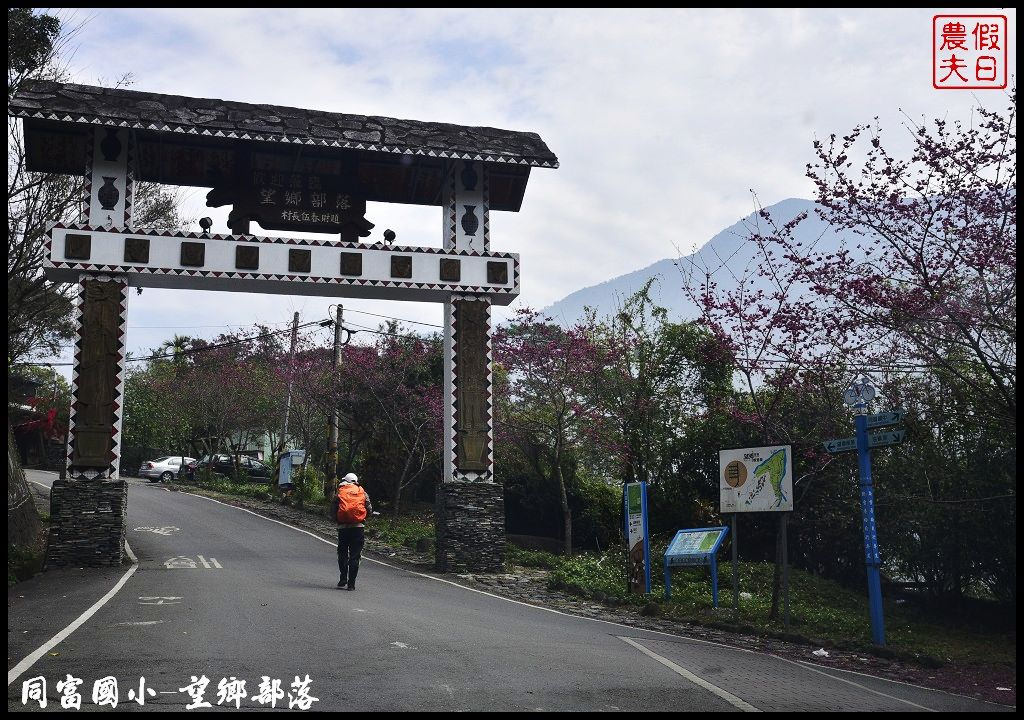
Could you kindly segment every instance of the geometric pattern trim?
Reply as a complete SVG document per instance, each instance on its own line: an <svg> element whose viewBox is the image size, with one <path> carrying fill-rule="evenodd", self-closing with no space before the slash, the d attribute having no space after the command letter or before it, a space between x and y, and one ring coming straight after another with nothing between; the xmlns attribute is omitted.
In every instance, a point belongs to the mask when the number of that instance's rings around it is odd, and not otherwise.
<svg viewBox="0 0 1024 720"><path fill-rule="evenodd" d="M130 131L127 135L126 159L127 165L126 169L125 192L123 220L123 227L130 227L132 223L132 214L134 197L135 169L135 133Z"/></svg>
<svg viewBox="0 0 1024 720"><path fill-rule="evenodd" d="M80 480L92 480L100 478L117 479L119 474L119 464L121 452L121 439L126 349L126 325L129 290L126 278L103 275L81 274L79 278L78 289L74 311L74 325L75 349L71 380L71 405L69 413L67 455L65 459L68 477ZM108 465L103 468L79 468L73 472L74 446L76 415L80 382L79 367L82 355L82 318L85 295L85 282L87 281L115 282L120 286L119 299L119 328L117 340L117 368L113 402L114 416L112 442Z"/></svg>
<svg viewBox="0 0 1024 720"><path fill-rule="evenodd" d="M490 237L489 214L489 171L486 165L482 169L482 193L483 201L482 205L483 223L483 252L490 252Z"/></svg>
<svg viewBox="0 0 1024 720"><path fill-rule="evenodd" d="M519 262L516 254L445 250L440 248L397 247L380 244L366 244L262 237L242 235L223 235L203 236L198 233L179 233L167 230L132 231L131 235L161 237L193 237L203 240L230 240L241 242L327 246L367 250L408 251L420 254L471 257L492 257L512 260L512 284L502 287L446 283L418 282L398 280L380 280L352 277L327 277L279 273L263 273L240 270L229 271L179 268L158 268L116 264L102 264L44 259L44 267L79 271L117 274L170 275L209 278L227 278L243 280L264 280L298 282L305 284L314 284L453 291L463 293L485 293L502 296L518 296ZM55 224L54 229L86 230L96 232L111 232L106 228L98 228L84 224Z"/></svg>
<svg viewBox="0 0 1024 720"><path fill-rule="evenodd" d="M92 178L93 160L95 149L92 143L85 142L85 169L83 183L80 213L84 221L88 221L92 198Z"/></svg>
<svg viewBox="0 0 1024 720"><path fill-rule="evenodd" d="M159 229L145 229L129 228L122 230L83 223L54 223L50 229L101 232L123 232L135 235L158 237L170 237L201 240L223 240L227 241L324 247L336 247L340 249L385 250L396 252L413 252L421 254L457 255L467 257L481 257L486 256L497 259L514 259L516 255L511 253L465 250L459 251L443 248L387 245L379 242L369 243L347 242L325 239L289 238L260 236L248 234L204 234L200 232Z"/></svg>
<svg viewBox="0 0 1024 720"><path fill-rule="evenodd" d="M446 250L450 251L454 249L456 244L457 230L457 202L455 170L458 163L452 162L447 164L446 169L447 175L445 186L447 189L447 197L445 205L445 234L443 240L443 245Z"/></svg>
<svg viewBox="0 0 1024 720"><path fill-rule="evenodd" d="M489 298L475 295L452 294L451 302L446 304L446 326L451 328L450 336L446 334L447 345L446 352L451 361L445 363L448 376L446 384L448 393L447 404L450 409L445 418L448 425L446 433L448 464L452 469L450 479L483 482L493 482L495 478L494 473L493 381L493 360L491 334L491 303ZM484 414L487 427L486 462L486 471L480 472L459 470L456 442L457 432L457 423L455 415L457 405L458 377L458 337L456 301L486 302L485 312L485 354L486 360ZM449 478L447 472L445 479Z"/></svg>

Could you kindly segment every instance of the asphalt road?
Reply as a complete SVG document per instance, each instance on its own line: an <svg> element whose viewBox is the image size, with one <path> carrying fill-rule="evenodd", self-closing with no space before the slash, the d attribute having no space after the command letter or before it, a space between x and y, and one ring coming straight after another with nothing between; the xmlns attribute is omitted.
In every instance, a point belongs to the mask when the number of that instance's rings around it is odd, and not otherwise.
<svg viewBox="0 0 1024 720"><path fill-rule="evenodd" d="M93 709L93 682L107 676L117 677L120 709L184 710L193 699L184 689L196 676L210 679L203 698L214 707L236 707L230 700L218 706L220 680L244 680L247 696L238 702L243 709L270 708L253 701L263 677L280 680L284 695L275 706L287 708L293 680L307 677L312 710L373 711L512 711L535 710L614 711L845 711L1004 710L1010 708L866 676L820 668L749 651L552 612L492 596L364 557L355 592L338 590L335 548L310 534L209 499L165 490L161 485L130 480L127 537L139 567L89 619L9 683L9 710L38 709L38 702L22 703L23 681L45 677L49 711L61 707L56 684L69 674L81 679L82 709ZM9 671L111 589L131 568L94 571L72 569L48 572L9 591ZM145 677L144 707L128 699L129 689L136 696ZM55 475L31 472L32 481L48 486Z"/></svg>

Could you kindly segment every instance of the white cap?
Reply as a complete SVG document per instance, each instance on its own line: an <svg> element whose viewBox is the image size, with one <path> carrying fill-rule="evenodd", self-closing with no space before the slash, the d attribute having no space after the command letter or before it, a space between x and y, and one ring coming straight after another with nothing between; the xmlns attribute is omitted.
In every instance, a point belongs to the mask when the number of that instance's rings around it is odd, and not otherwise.
<svg viewBox="0 0 1024 720"><path fill-rule="evenodd" d="M349 483L349 482L353 483L358 484L358 477L353 473L347 473L342 479L342 483Z"/></svg>

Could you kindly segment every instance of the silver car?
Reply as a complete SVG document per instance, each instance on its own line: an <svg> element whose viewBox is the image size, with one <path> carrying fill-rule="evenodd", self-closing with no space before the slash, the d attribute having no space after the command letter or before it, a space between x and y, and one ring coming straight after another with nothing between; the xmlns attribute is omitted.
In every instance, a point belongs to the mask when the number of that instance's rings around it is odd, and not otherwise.
<svg viewBox="0 0 1024 720"><path fill-rule="evenodd" d="M182 468L182 460L186 465L196 462L194 458L178 456L166 456L142 463L138 473L139 478L148 478L150 482L162 481L167 482L178 476Z"/></svg>

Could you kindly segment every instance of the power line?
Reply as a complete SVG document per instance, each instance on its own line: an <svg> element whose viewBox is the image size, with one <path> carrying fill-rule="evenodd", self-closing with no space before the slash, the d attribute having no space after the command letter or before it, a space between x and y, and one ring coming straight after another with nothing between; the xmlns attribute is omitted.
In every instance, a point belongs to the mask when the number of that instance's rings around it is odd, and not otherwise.
<svg viewBox="0 0 1024 720"><path fill-rule="evenodd" d="M351 325L352 327L359 328L358 330L349 330L350 333L367 332L385 336L414 340L424 340L429 339L420 336L395 333L374 329L367 326L354 323L348 323L345 325ZM348 326L344 328L348 331Z"/></svg>
<svg viewBox="0 0 1024 720"><path fill-rule="evenodd" d="M411 324L415 324L444 329L443 326L435 324L409 320L401 318L364 311L347 308L347 312L352 312L369 315L382 318L394 320L404 323Z"/></svg>
<svg viewBox="0 0 1024 720"><path fill-rule="evenodd" d="M179 325L171 326L144 326L134 325L128 326L128 329L194 329L205 328L236 327L247 327L260 323L245 323L243 324L200 325L191 325L183 326ZM261 323L265 325L284 324L290 324L292 321L280 321L276 322Z"/></svg>
<svg viewBox="0 0 1024 720"><path fill-rule="evenodd" d="M291 332L291 327L280 330L222 343L212 344L201 347L181 350L176 352L133 358L127 358L124 362L137 362L150 361L158 359L171 358L232 346ZM71 362L58 363L38 362L21 362L14 365L39 366L67 366L74 364ZM329 320L318 320L300 324L297 329L302 329L314 326L319 326L325 322L333 322Z"/></svg>

